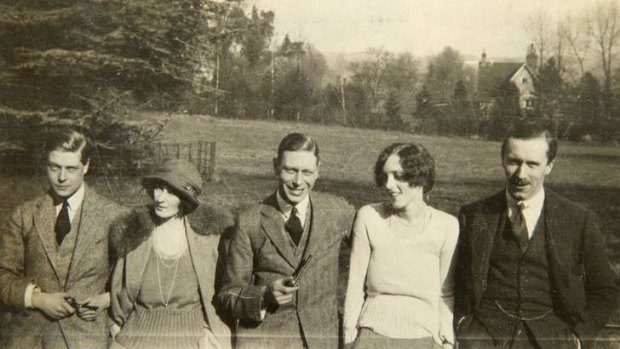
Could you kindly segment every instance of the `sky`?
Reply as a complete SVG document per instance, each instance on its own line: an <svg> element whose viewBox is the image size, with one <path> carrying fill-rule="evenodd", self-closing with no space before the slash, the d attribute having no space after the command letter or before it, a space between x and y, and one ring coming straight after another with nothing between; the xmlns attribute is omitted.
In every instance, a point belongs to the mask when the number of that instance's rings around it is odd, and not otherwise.
<svg viewBox="0 0 620 349"><path fill-rule="evenodd" d="M525 28L525 18L542 9L557 18L569 12L577 15L595 0L367 0L248 0L247 5L255 5L258 9L275 11L275 41L279 43L287 32L292 40L310 42L321 52L361 52L370 47L381 47L394 52L407 51L417 56L437 54L447 45L466 55L479 56L484 49L490 57L523 57L530 41Z"/></svg>

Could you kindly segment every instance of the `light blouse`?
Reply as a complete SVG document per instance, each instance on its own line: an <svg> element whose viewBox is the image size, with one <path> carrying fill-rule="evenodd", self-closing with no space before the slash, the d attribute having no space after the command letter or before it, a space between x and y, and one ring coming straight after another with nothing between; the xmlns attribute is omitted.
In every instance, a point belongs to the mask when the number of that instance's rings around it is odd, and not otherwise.
<svg viewBox="0 0 620 349"><path fill-rule="evenodd" d="M385 203L366 205L358 211L353 231L353 245L351 255L349 277L344 310L344 339L346 344L355 340L359 328L366 327L382 335L395 338L419 338L432 336L437 343L448 342L454 344L453 319L454 288L453 263L459 231L458 221L454 216L427 206L426 219L421 229L414 229L390 211L390 206Z"/></svg>

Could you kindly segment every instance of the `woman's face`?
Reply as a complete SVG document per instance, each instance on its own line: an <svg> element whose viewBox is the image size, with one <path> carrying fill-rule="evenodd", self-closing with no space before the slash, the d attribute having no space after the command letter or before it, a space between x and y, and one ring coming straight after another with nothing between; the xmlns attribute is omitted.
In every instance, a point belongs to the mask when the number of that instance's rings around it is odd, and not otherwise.
<svg viewBox="0 0 620 349"><path fill-rule="evenodd" d="M178 214L180 210L181 200L178 196L173 193L167 186L163 185L158 185L153 190L153 201L155 212L160 218L165 219L170 218Z"/></svg>
<svg viewBox="0 0 620 349"><path fill-rule="evenodd" d="M385 177L384 189L388 195L393 209L398 211L407 209L412 204L419 200L423 200L423 188L420 186L411 186L404 178L405 173L400 163L400 158L396 153L389 156L384 165L383 170Z"/></svg>

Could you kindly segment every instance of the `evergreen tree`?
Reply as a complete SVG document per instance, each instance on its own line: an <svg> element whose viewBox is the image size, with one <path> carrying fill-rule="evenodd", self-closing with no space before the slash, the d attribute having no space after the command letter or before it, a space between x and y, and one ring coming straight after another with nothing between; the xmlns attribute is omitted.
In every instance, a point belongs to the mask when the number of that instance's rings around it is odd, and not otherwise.
<svg viewBox="0 0 620 349"><path fill-rule="evenodd" d="M399 102L397 96L395 92L391 90L388 93L388 97L385 106L386 123L385 128L392 130L400 130L402 131L405 126L400 114L400 107Z"/></svg>

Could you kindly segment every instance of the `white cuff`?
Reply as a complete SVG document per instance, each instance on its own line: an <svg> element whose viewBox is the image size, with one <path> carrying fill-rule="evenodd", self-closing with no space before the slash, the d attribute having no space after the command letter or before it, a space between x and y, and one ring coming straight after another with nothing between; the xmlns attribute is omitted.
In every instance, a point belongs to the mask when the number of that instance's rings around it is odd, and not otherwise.
<svg viewBox="0 0 620 349"><path fill-rule="evenodd" d="M38 286L34 284L29 284L26 289L24 299L24 304L26 309L33 309L32 300L32 296L35 289L38 289Z"/></svg>

